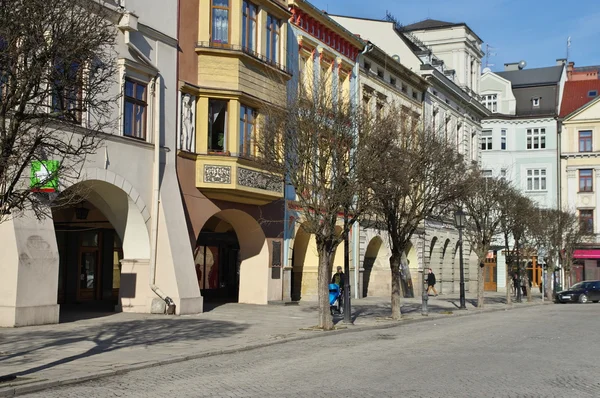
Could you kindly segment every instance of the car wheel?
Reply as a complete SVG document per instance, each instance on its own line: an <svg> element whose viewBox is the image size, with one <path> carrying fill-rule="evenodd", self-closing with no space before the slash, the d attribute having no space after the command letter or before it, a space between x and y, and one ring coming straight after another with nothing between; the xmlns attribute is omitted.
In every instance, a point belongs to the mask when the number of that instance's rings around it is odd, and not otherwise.
<svg viewBox="0 0 600 398"><path fill-rule="evenodd" d="M588 298L586 294L581 294L579 297L579 302L584 304L588 302Z"/></svg>

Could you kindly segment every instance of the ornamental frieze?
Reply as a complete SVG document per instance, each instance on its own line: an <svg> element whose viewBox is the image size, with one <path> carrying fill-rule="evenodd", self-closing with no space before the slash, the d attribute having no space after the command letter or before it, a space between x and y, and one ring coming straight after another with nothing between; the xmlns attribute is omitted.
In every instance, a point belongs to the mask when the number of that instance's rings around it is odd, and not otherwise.
<svg viewBox="0 0 600 398"><path fill-rule="evenodd" d="M231 166L204 165L204 176L203 174L204 183L231 184Z"/></svg>
<svg viewBox="0 0 600 398"><path fill-rule="evenodd" d="M278 178L274 176L268 174L245 168L239 167L238 170L238 184L242 186L270 191L275 192L282 192L283 185L282 181Z"/></svg>

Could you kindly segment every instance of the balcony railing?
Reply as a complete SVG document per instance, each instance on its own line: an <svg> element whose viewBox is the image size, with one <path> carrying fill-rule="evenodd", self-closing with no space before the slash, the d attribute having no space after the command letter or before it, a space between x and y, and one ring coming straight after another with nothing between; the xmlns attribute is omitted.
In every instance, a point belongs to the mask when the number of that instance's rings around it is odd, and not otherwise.
<svg viewBox="0 0 600 398"><path fill-rule="evenodd" d="M203 48L220 49L238 52L243 53L261 62L277 69L291 76L292 74L285 65L275 62L269 59L265 56L249 48L243 46L207 41L196 42L196 48Z"/></svg>

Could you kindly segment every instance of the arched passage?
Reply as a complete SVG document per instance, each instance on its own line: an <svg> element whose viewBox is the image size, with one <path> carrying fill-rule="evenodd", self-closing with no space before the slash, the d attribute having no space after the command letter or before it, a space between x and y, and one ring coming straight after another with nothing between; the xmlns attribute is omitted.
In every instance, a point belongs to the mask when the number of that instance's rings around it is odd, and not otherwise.
<svg viewBox="0 0 600 398"><path fill-rule="evenodd" d="M207 301L223 301L258 304L266 304L268 295L269 252L264 232L259 223L250 215L240 210L234 209L219 211L207 220L198 236L194 253L196 273L202 294Z"/></svg>
<svg viewBox="0 0 600 398"><path fill-rule="evenodd" d="M71 304L78 304L78 308L112 310L118 305L129 305L128 300L135 299L139 275L130 272L122 273L123 261L134 261L147 265L150 257L150 241L145 218L135 201L123 189L108 182L99 180L86 180L73 185L65 190L56 200L52 213L59 254L58 303L62 304L61 311L72 309ZM81 308L82 302L87 305Z"/></svg>
<svg viewBox="0 0 600 398"><path fill-rule="evenodd" d="M363 297L372 296L389 296L391 287L389 281L390 274L389 263L385 252L382 238L378 236L374 236L370 241L365 252L363 263Z"/></svg>

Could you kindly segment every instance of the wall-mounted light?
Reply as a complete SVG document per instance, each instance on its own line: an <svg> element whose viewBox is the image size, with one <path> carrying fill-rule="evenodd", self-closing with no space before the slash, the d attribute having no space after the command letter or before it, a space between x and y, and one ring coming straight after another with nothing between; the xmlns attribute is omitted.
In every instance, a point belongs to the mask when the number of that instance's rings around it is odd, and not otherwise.
<svg viewBox="0 0 600 398"><path fill-rule="evenodd" d="M75 208L75 215L77 220L86 220L88 216L90 210L83 206L83 204L79 205L81 206Z"/></svg>

